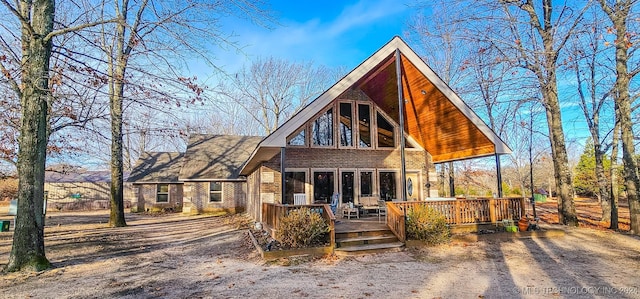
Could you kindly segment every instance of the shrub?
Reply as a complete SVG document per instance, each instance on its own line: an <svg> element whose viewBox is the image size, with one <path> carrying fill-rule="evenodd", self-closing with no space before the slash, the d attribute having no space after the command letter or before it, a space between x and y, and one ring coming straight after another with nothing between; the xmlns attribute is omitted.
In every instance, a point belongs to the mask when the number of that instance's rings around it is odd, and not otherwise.
<svg viewBox="0 0 640 299"><path fill-rule="evenodd" d="M292 210L280 220L280 225L276 235L277 239L281 242L282 245L294 248L308 247L314 245L323 243L325 235L329 232L329 227L322 217L321 214L314 212L308 208L300 208L302 209Z"/></svg>
<svg viewBox="0 0 640 299"><path fill-rule="evenodd" d="M446 217L431 207L420 205L411 210L407 215L406 226L407 234L409 239L425 241L424 242L429 245L435 245L449 242L450 238L450 231L446 221Z"/></svg>

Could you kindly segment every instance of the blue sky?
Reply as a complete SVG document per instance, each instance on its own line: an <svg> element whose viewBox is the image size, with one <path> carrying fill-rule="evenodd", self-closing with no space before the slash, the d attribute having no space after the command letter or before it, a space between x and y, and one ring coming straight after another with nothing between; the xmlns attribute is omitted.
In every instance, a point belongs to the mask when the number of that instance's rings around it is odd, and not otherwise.
<svg viewBox="0 0 640 299"><path fill-rule="evenodd" d="M291 1L278 0L269 2L279 24L272 31L244 21L225 24L237 35L236 39L241 45L245 45L244 51L247 56L234 52L218 53L218 60L226 71L231 72L243 65L250 63L251 58L271 56L297 62L312 62L317 65L336 67L343 66L350 70L390 40L396 35L402 35L412 11L404 1L383 0L365 1Z"/></svg>

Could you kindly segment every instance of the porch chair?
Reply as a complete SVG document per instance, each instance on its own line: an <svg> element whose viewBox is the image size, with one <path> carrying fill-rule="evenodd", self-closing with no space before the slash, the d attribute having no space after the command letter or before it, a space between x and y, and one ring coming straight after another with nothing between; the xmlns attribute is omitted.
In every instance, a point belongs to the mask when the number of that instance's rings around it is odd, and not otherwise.
<svg viewBox="0 0 640 299"><path fill-rule="evenodd" d="M339 204L339 193L334 193L332 197L332 200L330 204L330 208L332 212L334 215L335 216L337 212L337 208Z"/></svg>
<svg viewBox="0 0 640 299"><path fill-rule="evenodd" d="M294 196L294 205L306 205L306 194L302 193L295 193Z"/></svg>
<svg viewBox="0 0 640 299"><path fill-rule="evenodd" d="M387 211L386 202L383 200L378 200L378 220L380 223L380 217L383 216L384 216L385 222L386 224L386 217Z"/></svg>

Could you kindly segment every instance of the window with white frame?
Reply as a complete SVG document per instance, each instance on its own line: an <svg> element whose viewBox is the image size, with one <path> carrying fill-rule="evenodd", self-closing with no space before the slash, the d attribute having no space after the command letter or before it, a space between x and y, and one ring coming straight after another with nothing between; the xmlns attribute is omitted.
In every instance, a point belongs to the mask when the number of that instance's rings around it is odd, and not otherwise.
<svg viewBox="0 0 640 299"><path fill-rule="evenodd" d="M339 125L339 131L338 131L340 142L340 146L348 147L353 146L353 117L352 104L347 102L343 102L339 104L339 109L340 113L339 118L340 118Z"/></svg>
<svg viewBox="0 0 640 299"><path fill-rule="evenodd" d="M361 171L360 174L360 192L361 196L372 196L373 194L373 173L370 171Z"/></svg>
<svg viewBox="0 0 640 299"><path fill-rule="evenodd" d="M169 201L169 184L157 184L156 201L156 202L161 203L168 203Z"/></svg>
<svg viewBox="0 0 640 299"><path fill-rule="evenodd" d="M367 104L358 104L358 117L359 137L359 141L358 146L362 148L367 148L372 146L371 141L371 117L370 106Z"/></svg>
<svg viewBox="0 0 640 299"><path fill-rule="evenodd" d="M222 200L222 182L212 182L208 183L210 184L209 188L210 194L209 202L221 202Z"/></svg>
<svg viewBox="0 0 640 299"><path fill-rule="evenodd" d="M390 122L379 112L377 112L377 139L378 147L395 147L395 136L394 127L391 122Z"/></svg>
<svg viewBox="0 0 640 299"><path fill-rule="evenodd" d="M333 109L329 109L317 118L312 124L312 131L311 133L312 145L317 146L333 146Z"/></svg>
<svg viewBox="0 0 640 299"><path fill-rule="evenodd" d="M289 138L288 145L295 146L304 146L305 144L305 134L306 130L303 129L290 139Z"/></svg>

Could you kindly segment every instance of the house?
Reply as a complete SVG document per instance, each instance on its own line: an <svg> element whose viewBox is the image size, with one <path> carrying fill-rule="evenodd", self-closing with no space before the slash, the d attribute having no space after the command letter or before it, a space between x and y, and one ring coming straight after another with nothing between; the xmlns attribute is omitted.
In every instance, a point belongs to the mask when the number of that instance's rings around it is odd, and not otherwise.
<svg viewBox="0 0 640 299"><path fill-rule="evenodd" d="M328 204L334 194L339 194L340 204L385 201L422 201L438 196L436 181L435 164L465 159L506 154L511 152L508 147L445 82L441 80L400 37L395 37L267 137L216 136L193 135L183 157L176 153L164 160L142 157L129 181L135 184L151 185L144 196L145 206L162 204L157 200L173 202L185 212L194 213L220 209L234 211L246 210L256 221L263 221L264 204ZM165 195L175 184L175 203L171 191L168 200ZM154 170L161 179L147 178ZM138 178L137 172L146 174Z"/></svg>
<svg viewBox="0 0 640 299"><path fill-rule="evenodd" d="M153 211L173 211L193 214L223 211L233 213L245 211L246 203L246 179L240 175L240 170L263 137L192 134L189 139L185 153L165 152L145 153L138 160L128 181L137 187L137 197L132 205L132 212Z"/></svg>
<svg viewBox="0 0 640 299"><path fill-rule="evenodd" d="M141 155L126 182L133 184L134 194L131 199L131 212L158 211L182 211L183 195L183 183L178 180L178 176L181 169L183 153L175 152L146 152Z"/></svg>
<svg viewBox="0 0 640 299"><path fill-rule="evenodd" d="M333 193L339 193L343 204L349 202L359 203L370 202L370 198L386 200L416 201L438 196L436 181L435 164L458 160L511 153L507 146L446 83L441 80L407 44L398 37L394 38L276 130L261 141L241 171L248 183L247 210L257 221L263 219L263 203L276 203L291 204L293 194L305 194L307 203L328 203Z"/></svg>
<svg viewBox="0 0 640 299"><path fill-rule="evenodd" d="M247 189L246 178L240 175L240 170L263 137L252 136L236 136L191 134L179 176L179 181L183 183L184 193L183 213L198 213L224 211L233 213L245 211L246 203L246 193Z"/></svg>

